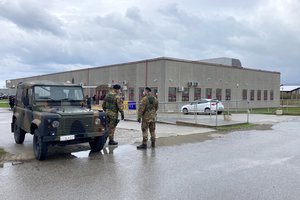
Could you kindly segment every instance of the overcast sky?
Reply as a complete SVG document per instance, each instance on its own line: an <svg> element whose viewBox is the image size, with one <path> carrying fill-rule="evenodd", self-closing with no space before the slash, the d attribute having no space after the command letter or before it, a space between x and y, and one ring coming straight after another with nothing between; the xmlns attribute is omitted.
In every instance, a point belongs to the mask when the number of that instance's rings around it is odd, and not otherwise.
<svg viewBox="0 0 300 200"><path fill-rule="evenodd" d="M300 83L300 0L294 0L158 0L52 0L48 1L32 0L0 0L0 65L1 69L0 78L0 87L4 88L5 80L77 69L141 60L165 56L182 59L197 60L219 57L230 57L240 59L244 67L281 72L281 83Z"/></svg>

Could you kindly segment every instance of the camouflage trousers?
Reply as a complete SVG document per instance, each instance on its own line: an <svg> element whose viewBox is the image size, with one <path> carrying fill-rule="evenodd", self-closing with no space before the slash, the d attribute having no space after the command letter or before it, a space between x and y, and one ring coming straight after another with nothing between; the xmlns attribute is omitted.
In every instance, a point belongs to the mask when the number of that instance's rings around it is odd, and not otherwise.
<svg viewBox="0 0 300 200"><path fill-rule="evenodd" d="M156 124L155 126L155 122L154 120L152 121L142 121L141 127L142 131L143 139L143 144L147 144L148 138L148 130L150 131L151 139L152 142L155 142L156 135L155 132Z"/></svg>
<svg viewBox="0 0 300 200"><path fill-rule="evenodd" d="M118 118L114 116L107 116L108 118L108 134L109 140L114 140L114 132L115 134L116 127L118 123Z"/></svg>

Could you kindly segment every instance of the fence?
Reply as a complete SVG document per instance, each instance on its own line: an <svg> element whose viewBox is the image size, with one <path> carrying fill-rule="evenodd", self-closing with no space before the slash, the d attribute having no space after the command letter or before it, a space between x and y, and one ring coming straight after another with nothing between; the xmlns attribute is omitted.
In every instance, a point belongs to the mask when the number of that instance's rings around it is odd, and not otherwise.
<svg viewBox="0 0 300 200"><path fill-rule="evenodd" d="M157 116L158 121L164 121L183 124L190 124L208 126L212 126L229 125L239 123L249 123L249 107L247 103L243 105L245 102L228 101L223 103L223 106L215 102L207 103L206 109L204 108L199 108L203 106L201 106L195 102L179 102L169 103L171 102L163 103L159 103L159 108ZM185 112L184 110L187 104L191 111ZM233 113L236 115L233 118Z"/></svg>
<svg viewBox="0 0 300 200"><path fill-rule="evenodd" d="M203 113L191 112L188 114L184 114L182 108L185 105L194 103L196 102L159 102L159 109L157 113L157 120L163 122L174 124L179 123L183 124L186 123L186 124L190 123L199 125L212 126L228 125L240 123L251 123L251 114L281 114L276 112L279 110L283 110L283 114L295 114L293 111L298 108L300 115L300 100L285 100L278 103L274 105L274 101L260 101L260 108L254 107L258 104L250 101L223 101L224 109L221 115L217 115L213 112ZM134 102L124 102L125 114L127 119L137 120L137 112L139 105ZM198 110L196 109L197 104L194 104L195 108L194 110ZM214 111L211 108L210 111Z"/></svg>
<svg viewBox="0 0 300 200"><path fill-rule="evenodd" d="M245 102L231 102L227 101L229 102L224 102L222 106L216 102L208 103L209 109L204 109L201 111L198 110L198 104L194 102L164 102L166 103L160 102L159 105L159 109L157 113L157 121L174 124L185 124L185 125L189 124L205 126L210 126L228 125L238 123L249 123L249 108L246 102L246 107L242 107ZM138 105L135 105L136 110L125 110L126 118L136 119ZM190 106L194 107L193 111L185 113L182 107L188 104L193 104ZM221 112L216 115L216 110ZM234 118L232 112L236 113ZM223 110L219 110L221 106Z"/></svg>

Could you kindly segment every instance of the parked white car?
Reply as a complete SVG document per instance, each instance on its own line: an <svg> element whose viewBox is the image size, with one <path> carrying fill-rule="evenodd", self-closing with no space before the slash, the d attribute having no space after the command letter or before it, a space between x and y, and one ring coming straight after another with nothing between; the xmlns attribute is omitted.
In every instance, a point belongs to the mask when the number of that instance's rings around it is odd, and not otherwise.
<svg viewBox="0 0 300 200"><path fill-rule="evenodd" d="M217 113L220 114L224 111L224 106L222 102L216 99L200 99L202 100L198 100L187 105L182 106L181 111L182 112L185 114L194 113L206 113L204 114L216 113L216 109L217 111Z"/></svg>

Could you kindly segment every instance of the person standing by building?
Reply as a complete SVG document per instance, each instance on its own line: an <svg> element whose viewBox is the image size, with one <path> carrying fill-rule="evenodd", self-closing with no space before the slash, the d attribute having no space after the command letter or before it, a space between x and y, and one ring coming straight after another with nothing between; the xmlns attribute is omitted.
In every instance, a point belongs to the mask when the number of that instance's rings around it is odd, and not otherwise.
<svg viewBox="0 0 300 200"><path fill-rule="evenodd" d="M118 145L118 141L117 143L114 139L114 135L116 127L119 121L118 116L119 111L121 115L121 120L125 120L124 119L123 102L119 94L120 92L121 87L119 84L115 84L113 87L113 89L108 93L104 99L102 106L103 110L106 112L108 120L109 136L109 145Z"/></svg>
<svg viewBox="0 0 300 200"><path fill-rule="evenodd" d="M156 136L155 133L155 119L157 114L158 106L158 101L153 95L150 88L146 87L144 90L144 95L140 102L139 108L138 111L138 117L137 121L141 124L142 122L141 127L143 138L143 140L141 145L137 146L137 149L147 149L148 133L148 129L149 129L151 137L151 145L154 149L155 145Z"/></svg>
<svg viewBox="0 0 300 200"><path fill-rule="evenodd" d="M92 98L93 102L93 105L97 104L96 103L96 94L94 94Z"/></svg>
<svg viewBox="0 0 300 200"><path fill-rule="evenodd" d="M11 110L12 110L15 104L15 97L12 95L10 95L9 98L9 103Z"/></svg>

